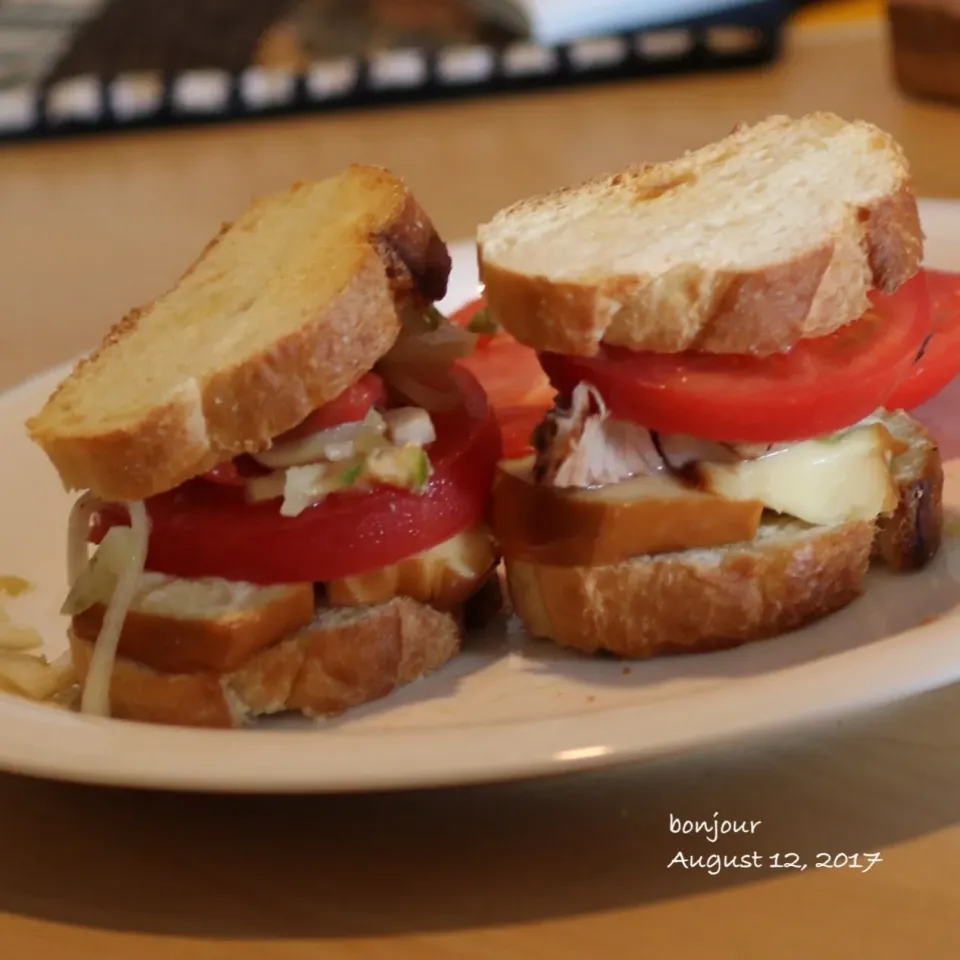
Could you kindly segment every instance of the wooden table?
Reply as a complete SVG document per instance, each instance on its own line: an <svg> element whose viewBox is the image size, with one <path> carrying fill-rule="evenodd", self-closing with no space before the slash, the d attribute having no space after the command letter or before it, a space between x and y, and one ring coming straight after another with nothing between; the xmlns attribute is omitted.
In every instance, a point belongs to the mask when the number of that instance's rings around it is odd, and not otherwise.
<svg viewBox="0 0 960 960"><path fill-rule="evenodd" d="M953 688L815 730L733 746L701 756L556 781L396 796L243 799L126 793L0 777L0 956L33 960L317 958L594 958L848 958L955 957L960 938L960 689ZM901 139L912 159L920 193L960 196L960 112L906 102L892 88L878 28L860 25L796 35L783 64L768 72L640 84L463 105L3 149L0 159L0 387L73 354L129 306L167 285L216 226L260 192L331 172L352 159L377 161L403 172L448 237L467 236L475 223L511 199L641 158L662 158L725 133L736 120L823 108L876 120ZM683 849L693 852L882 854L872 871L723 869L718 875L666 866ZM692 844L669 833L669 816L712 818L762 821L750 843Z"/></svg>

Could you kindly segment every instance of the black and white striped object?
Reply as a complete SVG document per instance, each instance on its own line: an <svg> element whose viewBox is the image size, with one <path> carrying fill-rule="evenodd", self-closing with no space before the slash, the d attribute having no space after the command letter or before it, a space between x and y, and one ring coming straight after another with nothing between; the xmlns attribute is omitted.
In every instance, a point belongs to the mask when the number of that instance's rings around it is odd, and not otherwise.
<svg viewBox="0 0 960 960"><path fill-rule="evenodd" d="M101 15L111 0L0 0L0 140L143 128L147 126L217 122L294 113L319 112L619 80L631 80L671 74L763 66L778 58L788 4L783 0L754 0L688 21L665 24L654 29L587 38L552 46L522 40L500 44L460 44L431 49L395 47L360 56L324 57L297 69L256 65L194 66L177 70L126 67L109 74L93 72L70 74L69 63L83 61L69 45L92 19Z"/></svg>

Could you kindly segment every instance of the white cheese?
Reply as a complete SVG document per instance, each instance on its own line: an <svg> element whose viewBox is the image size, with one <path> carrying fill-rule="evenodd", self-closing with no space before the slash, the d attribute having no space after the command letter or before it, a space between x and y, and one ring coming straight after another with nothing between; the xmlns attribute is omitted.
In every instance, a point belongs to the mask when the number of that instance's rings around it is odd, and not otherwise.
<svg viewBox="0 0 960 960"><path fill-rule="evenodd" d="M792 445L765 457L733 463L699 463L696 468L705 489L728 499L757 499L771 510L814 524L830 524L858 520L871 520L895 508L898 501L898 492L891 475L890 464L895 451L895 442L885 426L876 423L853 429L830 438L810 440Z"/></svg>

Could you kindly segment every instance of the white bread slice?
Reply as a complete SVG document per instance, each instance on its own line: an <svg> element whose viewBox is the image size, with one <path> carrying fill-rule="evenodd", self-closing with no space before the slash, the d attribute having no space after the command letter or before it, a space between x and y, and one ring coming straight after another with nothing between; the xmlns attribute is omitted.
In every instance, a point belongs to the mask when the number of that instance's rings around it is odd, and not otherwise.
<svg viewBox="0 0 960 960"><path fill-rule="evenodd" d="M311 623L292 636L256 654L238 670L225 674L210 671L163 673L123 656L114 665L110 690L112 715L118 718L184 726L240 727L257 715L297 710L312 716L332 716L354 706L385 696L397 687L433 671L457 653L462 635L456 616L400 596L383 605L321 609ZM94 645L71 632L70 645L78 676L85 679Z"/></svg>
<svg viewBox="0 0 960 960"><path fill-rule="evenodd" d="M826 112L795 119L775 115L753 126L741 126L725 139L665 164L640 164L613 175L511 205L478 228L478 256L488 302L497 320L520 341L539 350L593 356L602 342L639 350L769 354L787 350L800 339L826 334L860 316L868 306L867 293L874 288L891 292L917 270L922 254L922 237L909 169L901 148L890 136L868 123L847 121Z"/></svg>
<svg viewBox="0 0 960 960"><path fill-rule="evenodd" d="M927 563L939 548L942 529L942 466L938 446L923 427L903 412L884 415L883 423L910 446L891 465L901 498L895 511L875 522L860 521L830 526L811 526L786 518L766 519L753 541L709 550L693 550L636 558L612 565L557 567L509 559L505 561L508 590L514 609L530 633L588 653L604 650L624 657L641 658L667 653L709 651L777 635L797 628L843 607L857 597L872 558L899 570L915 570Z"/></svg>
<svg viewBox="0 0 960 960"><path fill-rule="evenodd" d="M589 567L553 567L512 560L506 562L508 590L515 610L531 634L590 654L604 650L623 657L642 658L666 653L707 652L781 634L839 609L857 597L869 563L874 534L873 524L863 520L831 527L810 527L799 522L777 521L764 523L753 541L728 547L636 558L613 565Z"/></svg>
<svg viewBox="0 0 960 960"><path fill-rule="evenodd" d="M201 670L229 672L243 665L256 653L312 621L316 602L313 583L265 586L216 578L185 579L150 571L140 575L132 606L123 624L118 653L160 671L174 673ZM498 558L492 534L486 525L481 524L453 536L437 546L370 573L323 584L324 605L335 607L371 606L402 596L445 610L455 611L473 596L495 568ZM97 597L97 603L72 617L71 628L79 638L94 641L100 633L108 597Z"/></svg>
<svg viewBox="0 0 960 960"><path fill-rule="evenodd" d="M131 610L125 619L118 647L119 655L138 660L155 669L172 673L205 670L224 672L236 669L260 650L310 622L314 615L315 601L313 584L308 583L268 586L210 578L188 580L151 572L141 575ZM71 628L78 637L91 641L98 637L106 608L104 603L97 603L72 617Z"/></svg>
<svg viewBox="0 0 960 960"><path fill-rule="evenodd" d="M393 343L400 329L400 312L411 298L427 301L443 297L450 268L449 254L433 226L399 177L379 168L355 165L339 175L258 200L232 224L225 226L173 288L151 304L133 311L108 333L98 351L78 365L27 428L50 458L68 489L89 489L106 500L138 500L171 488L240 452L266 449L273 437L290 428L366 373Z"/></svg>
<svg viewBox="0 0 960 960"><path fill-rule="evenodd" d="M224 717L292 709L316 713L337 712L380 695L451 656L462 626L482 625L499 610L502 600L492 537L487 527L481 524L429 550L371 574L323 585L326 597L316 612L313 584L296 584L265 587L213 578L186 580L151 572L141 575L133 608L124 622L112 684L114 716L191 725L223 725ZM90 651L102 625L104 606L101 602L72 618L71 643L85 678Z"/></svg>

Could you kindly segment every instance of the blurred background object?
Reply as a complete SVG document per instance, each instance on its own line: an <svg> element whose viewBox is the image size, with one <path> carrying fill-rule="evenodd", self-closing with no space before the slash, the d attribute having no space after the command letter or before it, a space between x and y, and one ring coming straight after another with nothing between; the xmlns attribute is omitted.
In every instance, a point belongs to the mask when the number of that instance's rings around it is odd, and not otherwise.
<svg viewBox="0 0 960 960"><path fill-rule="evenodd" d="M779 56L782 24L791 5L784 0L529 0L157 0L0 0L0 137L31 137L405 102L692 72L764 66Z"/></svg>
<svg viewBox="0 0 960 960"><path fill-rule="evenodd" d="M905 93L925 99L948 101L960 101L960 5L954 0L890 0L889 13L893 67L897 83Z"/></svg>

